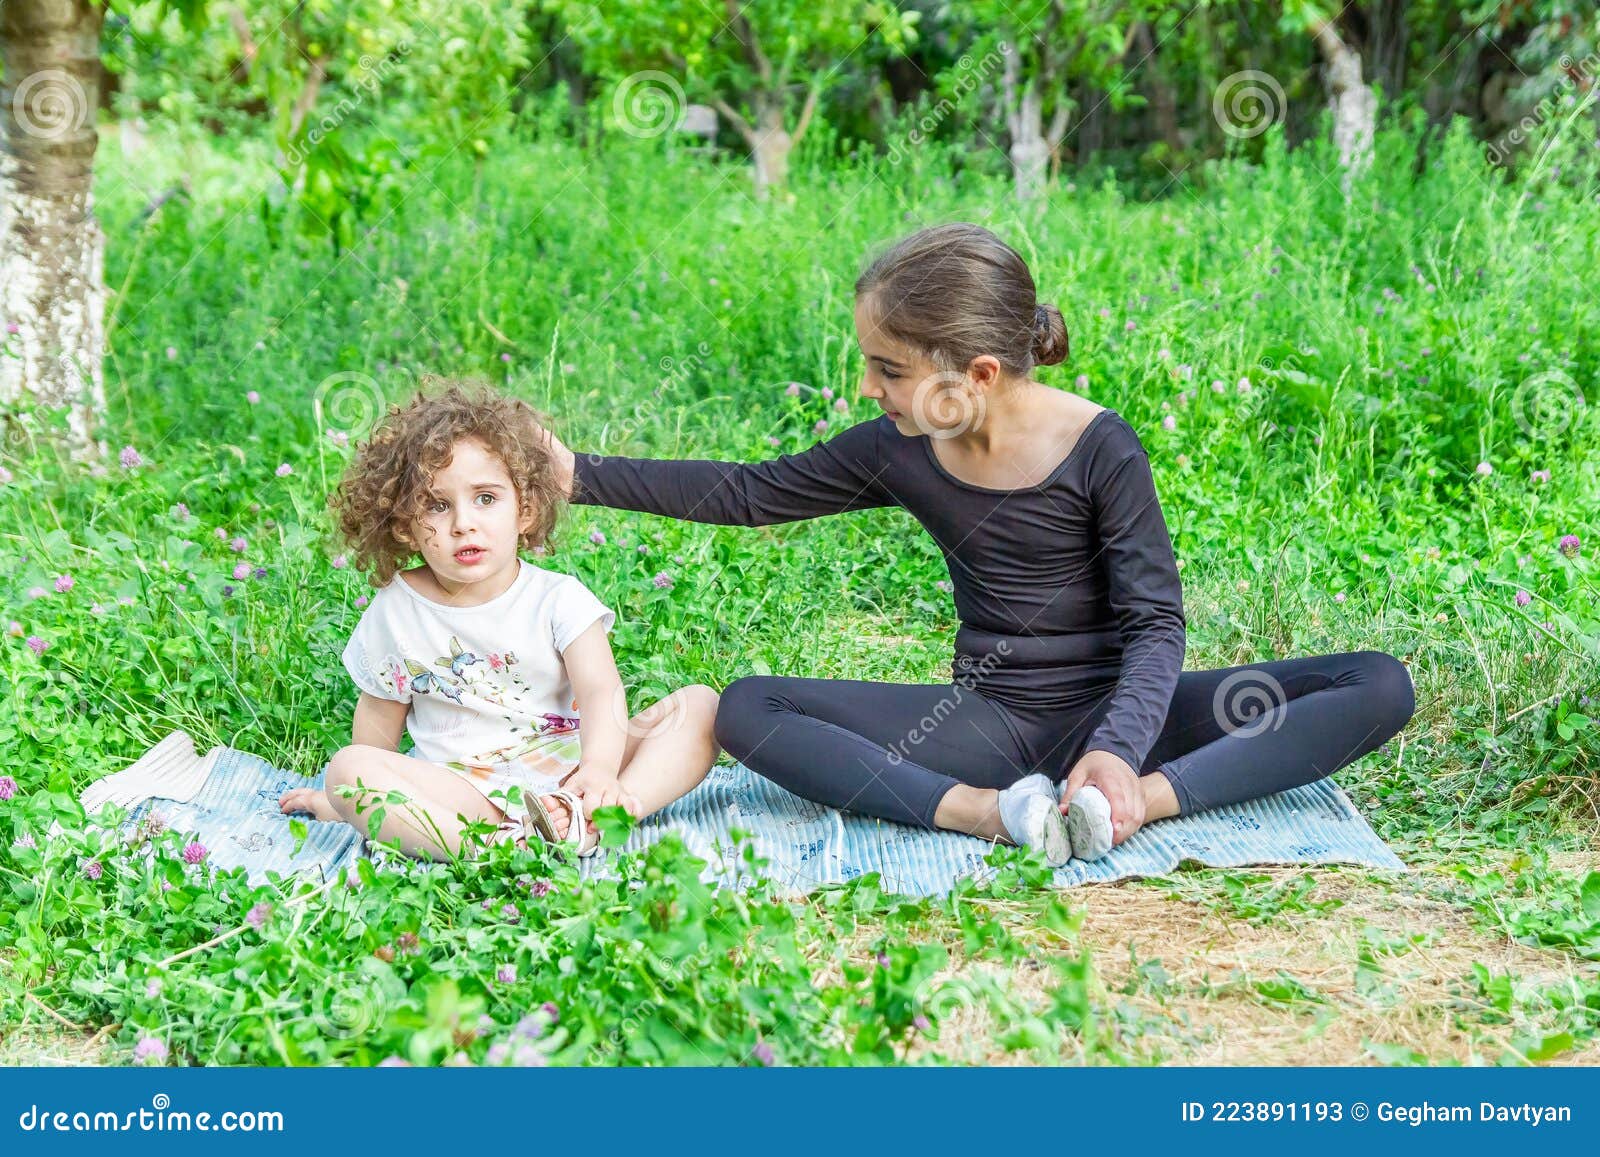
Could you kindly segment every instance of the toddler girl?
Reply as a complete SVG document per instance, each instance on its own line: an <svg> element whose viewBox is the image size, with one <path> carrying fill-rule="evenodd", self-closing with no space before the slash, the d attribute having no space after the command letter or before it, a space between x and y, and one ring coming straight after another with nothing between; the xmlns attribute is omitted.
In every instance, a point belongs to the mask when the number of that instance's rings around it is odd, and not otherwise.
<svg viewBox="0 0 1600 1157"><path fill-rule="evenodd" d="M718 755L712 727L719 696L705 685L683 687L631 719L607 635L616 616L576 578L525 562L517 551L547 545L564 498L533 411L522 401L449 382L442 394L420 394L403 409L396 407L358 453L331 503L356 561L378 589L342 655L359 692L351 741L328 764L325 789L298 788L281 796L281 810L348 822L376 841L397 842L406 855L439 858L459 854L469 820L495 825L491 843L535 833L590 854L600 842L590 817L596 807L619 804L638 818L654 812L699 784ZM415 744L409 755L398 751L403 731Z"/></svg>

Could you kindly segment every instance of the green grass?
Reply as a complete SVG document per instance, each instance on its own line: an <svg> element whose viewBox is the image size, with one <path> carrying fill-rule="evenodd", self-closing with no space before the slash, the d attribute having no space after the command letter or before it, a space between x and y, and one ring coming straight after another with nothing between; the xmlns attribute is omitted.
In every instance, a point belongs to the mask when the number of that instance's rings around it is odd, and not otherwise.
<svg viewBox="0 0 1600 1157"><path fill-rule="evenodd" d="M348 738L354 693L337 660L365 586L324 540L323 496L349 456L317 424L361 432L382 400L403 400L423 372L486 376L536 403L580 451L751 459L798 448L870 412L834 413L821 388L852 399L857 372L849 286L871 248L927 222L983 221L1018 247L1069 320L1074 358L1041 374L1122 412L1147 446L1184 575L1191 668L1369 647L1405 658L1418 688L1418 716L1400 737L1338 778L1401 857L1447 865L1434 882L1479 925L1571 960L1589 960L1600 929L1591 883L1544 866L1546 853L1597 847L1600 743L1581 698L1600 695L1600 607L1595 576L1600 306L1584 275L1600 263L1593 157L1560 140L1521 187L1489 174L1464 133L1434 144L1413 172L1414 140L1395 131L1347 204L1325 149L1223 165L1142 204L1087 180L1058 189L1040 211L1016 209L1005 185L928 154L903 170L803 157L790 198L754 203L741 167L611 142L599 153L534 134L392 174L356 246L336 253L280 206L259 150L170 137L134 161L103 145L99 189L115 308L107 373L113 455L103 473L53 464L21 422L9 422L0 510L5 636L0 741L21 791L0 808L2 1030L39 1020L36 1000L77 1025L108 1026L117 1056L155 1035L181 1060L210 1063L482 1059L526 1046L553 1063L716 1061L861 1063L940 1054L939 1017L981 1005L1001 1053L1102 1062L1137 1056L1148 1025L1092 986L1073 896L1028 891L1038 868L1002 856L1016 911L963 900L907 905L862 883L803 904L705 894L671 846L627 866L642 891L571 888L572 874L535 857L391 881L300 903L170 859L136 865L84 830L71 796L176 726L308 773ZM720 529L578 507L545 564L577 573L620 612L614 643L635 703L696 680L720 686L751 671L932 682L945 676L955 623L937 549L903 512L872 512L765 530ZM1246 923L1339 915L1301 886L1217 871L1183 884L1190 897ZM937 994L940 968L1041 961L1054 979L1032 1006L1000 981ZM1304 982L1268 971L1238 981L1260 1002L1320 1005ZM1574 1043L1600 1032L1600 981L1561 1013ZM162 961L235 928L266 898L268 923L165 966ZM1524 848L1517 889L1490 889L1487 874ZM151 194L183 180L190 190L147 217ZM512 1028L548 999L560 1023ZM136 446L146 465L125 471L114 451ZM517 878L559 885L535 903ZM233 580L240 557L267 576Z"/></svg>

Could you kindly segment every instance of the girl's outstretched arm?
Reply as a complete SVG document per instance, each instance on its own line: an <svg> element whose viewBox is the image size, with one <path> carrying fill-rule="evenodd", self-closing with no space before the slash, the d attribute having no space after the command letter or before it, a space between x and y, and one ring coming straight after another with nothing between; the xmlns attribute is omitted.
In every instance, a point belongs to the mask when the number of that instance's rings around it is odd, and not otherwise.
<svg viewBox="0 0 1600 1157"><path fill-rule="evenodd" d="M696 460L640 459L570 452L551 436L559 460L572 471L571 501L658 514L709 524L755 526L794 521L824 515L899 504L879 480L884 468L880 441L886 418L861 423L805 451L755 463Z"/></svg>

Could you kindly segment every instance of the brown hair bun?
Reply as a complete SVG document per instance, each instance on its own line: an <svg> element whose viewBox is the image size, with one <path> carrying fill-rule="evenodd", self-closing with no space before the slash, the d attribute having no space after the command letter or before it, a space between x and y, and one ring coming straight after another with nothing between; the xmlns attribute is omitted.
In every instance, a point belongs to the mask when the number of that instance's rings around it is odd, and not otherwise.
<svg viewBox="0 0 1600 1157"><path fill-rule="evenodd" d="M1069 339L1062 314L1055 305L1036 305L1034 317L1032 353L1035 363L1039 365L1051 365L1063 362L1069 356Z"/></svg>

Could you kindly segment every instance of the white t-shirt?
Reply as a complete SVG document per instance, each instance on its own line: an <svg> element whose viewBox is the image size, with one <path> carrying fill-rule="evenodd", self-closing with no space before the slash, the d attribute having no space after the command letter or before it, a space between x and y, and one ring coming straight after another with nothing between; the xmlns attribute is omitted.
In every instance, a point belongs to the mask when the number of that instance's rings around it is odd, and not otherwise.
<svg viewBox="0 0 1600 1157"><path fill-rule="evenodd" d="M376 697L410 704L405 724L415 743L413 755L436 763L489 764L537 745L540 735L574 731L578 725L578 711L561 653L597 619L609 633L616 615L576 578L541 568L519 559L521 571L507 591L482 605L453 608L422 596L399 575L374 595L343 653L343 662L359 689Z"/></svg>

